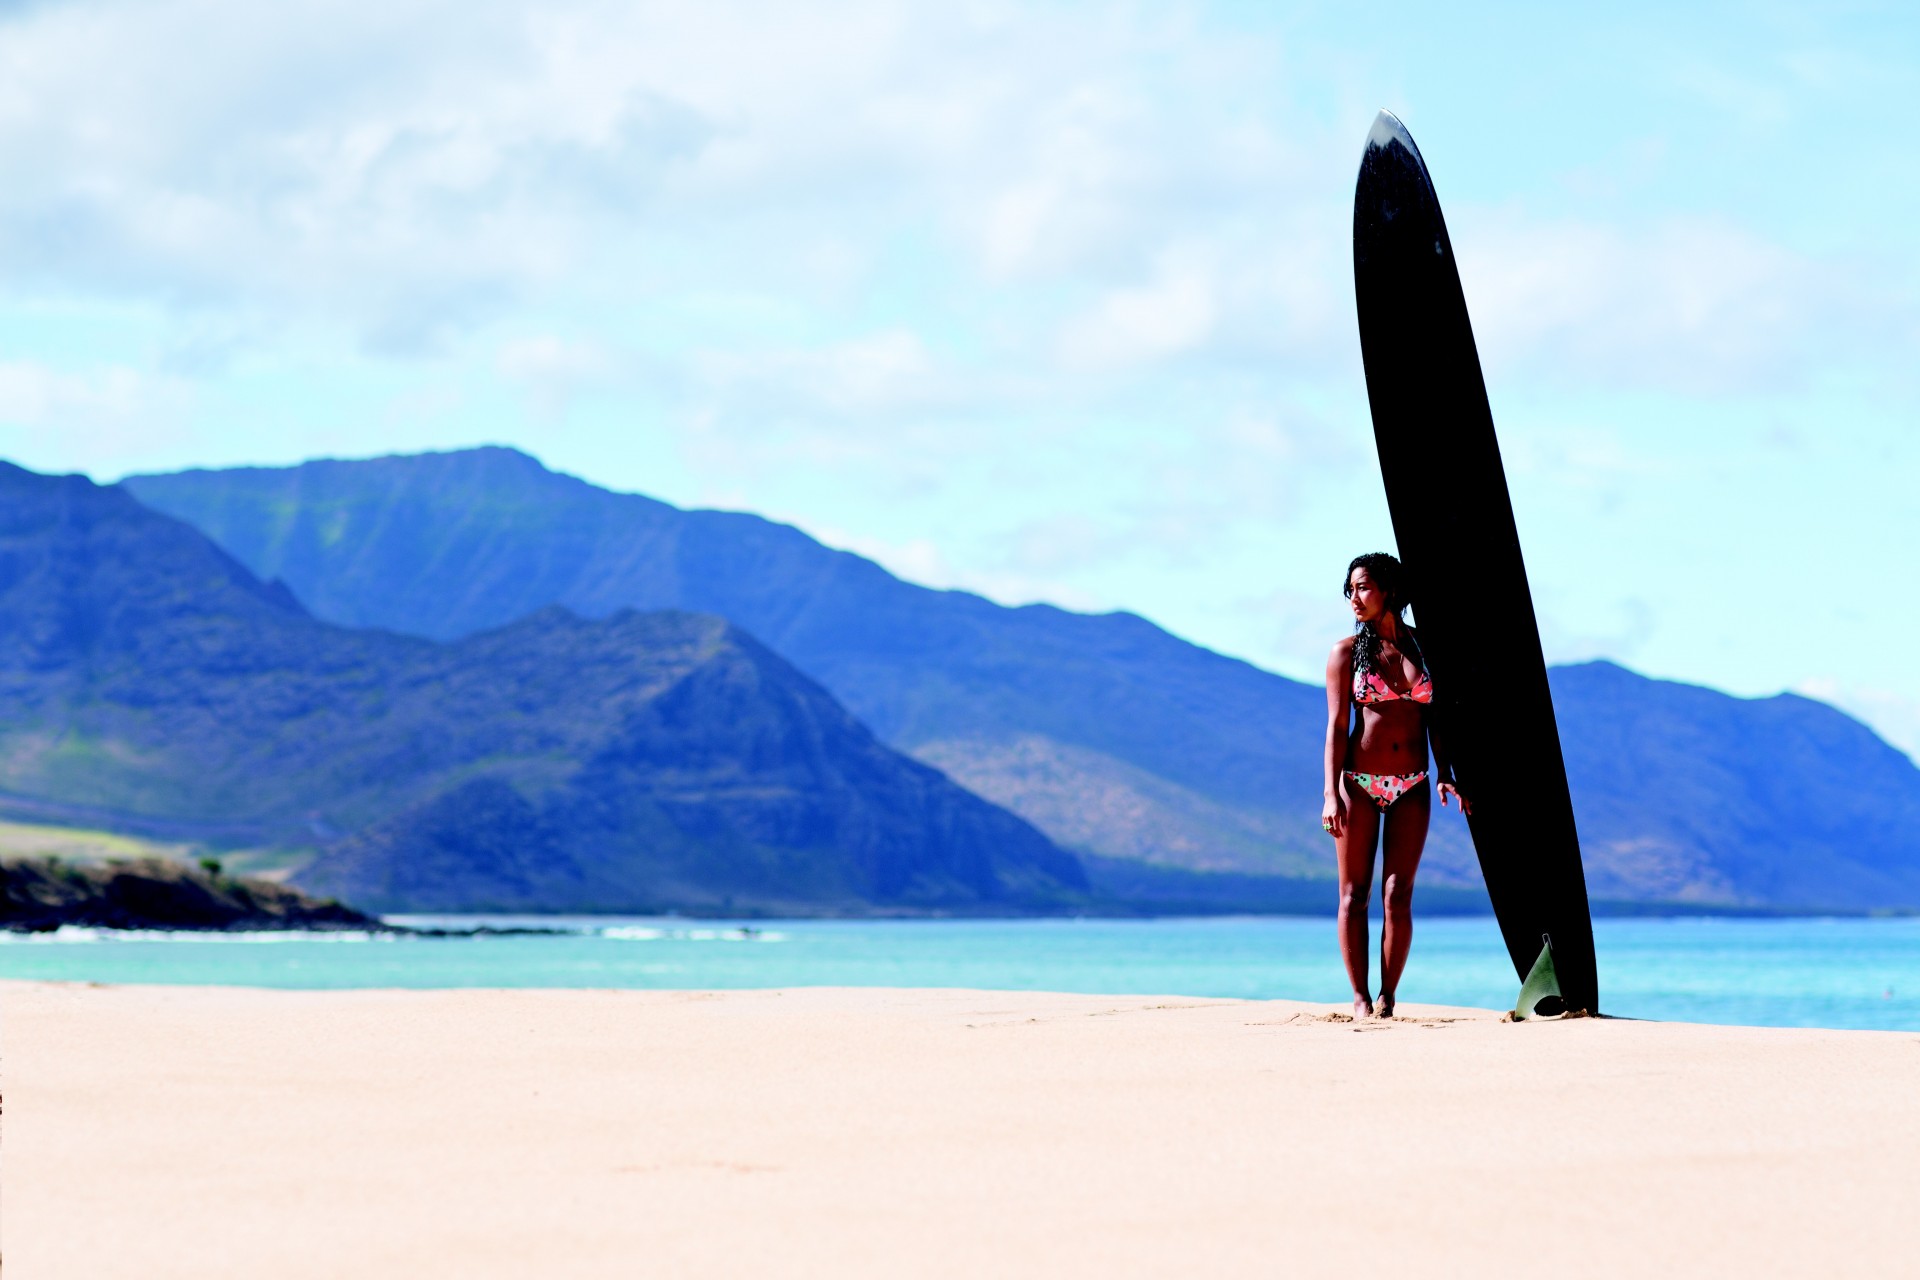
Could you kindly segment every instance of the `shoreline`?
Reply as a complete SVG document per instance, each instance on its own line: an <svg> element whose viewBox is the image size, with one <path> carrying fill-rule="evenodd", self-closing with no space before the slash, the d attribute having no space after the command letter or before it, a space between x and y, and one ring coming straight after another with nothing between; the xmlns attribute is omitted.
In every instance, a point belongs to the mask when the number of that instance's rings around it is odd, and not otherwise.
<svg viewBox="0 0 1920 1280"><path fill-rule="evenodd" d="M25 936L49 934L63 928L83 928L121 934L324 933L361 930L418 935L455 936L591 930L595 921L683 923L759 928L788 923L903 923L1052 921L1161 922L1255 919L1332 921L1329 911L1225 908L1159 911L1131 910L1099 911L1092 910L1009 912L823 912L817 914L677 911L663 912L369 912L370 925L283 925L275 923L204 925L162 923L128 926L94 924L78 920L30 926L0 919L0 933ZM1920 920L1920 909L1886 908L1872 910L1791 908L1596 901L1589 905L1593 920ZM448 929L401 924L395 921L453 919L478 922L492 918L507 920L565 920L582 922L577 926L495 926L479 924ZM1421 907L1420 918L1495 920L1492 910ZM1370 902L1369 921L1377 925L1382 919L1377 898Z"/></svg>
<svg viewBox="0 0 1920 1280"><path fill-rule="evenodd" d="M1393 1022L1351 1023L1337 1007L1288 1001L899 988L686 991L481 989L307 991L0 981L0 1072L5 1092L6 1251L22 1274L112 1276L733 1275L1345 1274L1375 1266L1406 1274L1606 1275L1660 1267L1697 1274L1895 1273L1912 1255L1902 1227L1920 1139L1920 1035L1596 1020L1506 1024L1494 1012L1409 1004Z"/></svg>

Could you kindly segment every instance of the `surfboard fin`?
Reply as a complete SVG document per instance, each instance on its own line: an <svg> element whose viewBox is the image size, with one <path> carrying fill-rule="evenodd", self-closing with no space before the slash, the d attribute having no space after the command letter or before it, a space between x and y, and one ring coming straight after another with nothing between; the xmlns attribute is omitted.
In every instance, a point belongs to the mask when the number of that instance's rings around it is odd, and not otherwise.
<svg viewBox="0 0 1920 1280"><path fill-rule="evenodd" d="M1566 1012L1566 1005L1554 966L1550 935L1542 934L1543 946L1539 956L1529 971L1521 987L1513 1012L1513 1019L1518 1021L1533 1017L1552 1017Z"/></svg>

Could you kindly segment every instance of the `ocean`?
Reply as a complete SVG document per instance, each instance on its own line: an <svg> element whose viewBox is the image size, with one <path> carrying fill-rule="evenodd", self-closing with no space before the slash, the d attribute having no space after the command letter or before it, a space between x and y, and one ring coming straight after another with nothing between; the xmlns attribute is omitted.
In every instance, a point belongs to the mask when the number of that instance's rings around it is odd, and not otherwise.
<svg viewBox="0 0 1920 1280"><path fill-rule="evenodd" d="M128 934L68 928L49 935L0 934L0 978L114 983L217 984L278 988L539 988L740 989L823 985L1032 989L1093 993L1295 999L1344 1005L1349 1000L1330 919L1267 917L1138 920L692 921L677 918L401 917L395 921L422 926L513 925L556 929L553 934L415 938L360 934ZM1745 1025L1920 1030L1920 919L1752 919L1684 918L1596 920L1603 1012L1634 1018ZM1489 917L1419 919L1401 1002L1510 1008L1518 986Z"/></svg>

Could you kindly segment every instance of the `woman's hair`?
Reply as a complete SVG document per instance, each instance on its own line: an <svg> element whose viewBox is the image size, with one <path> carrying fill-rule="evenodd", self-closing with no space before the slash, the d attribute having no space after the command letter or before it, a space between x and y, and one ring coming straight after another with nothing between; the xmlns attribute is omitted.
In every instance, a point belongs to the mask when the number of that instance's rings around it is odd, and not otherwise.
<svg viewBox="0 0 1920 1280"><path fill-rule="evenodd" d="M1343 595L1350 599L1353 591L1352 576L1356 569L1365 569L1374 584L1386 594L1388 611L1400 619L1409 602L1405 581L1407 576L1403 565L1395 556L1384 552L1372 552L1355 557L1348 566L1343 583Z"/></svg>
<svg viewBox="0 0 1920 1280"><path fill-rule="evenodd" d="M1357 556L1350 562L1343 584L1343 595L1350 599L1353 591L1352 576L1356 569L1365 569L1373 583L1385 594L1387 609L1401 625L1402 649L1420 671L1426 671L1424 660L1411 626L1406 623L1404 613L1410 602L1407 573L1401 562L1390 553L1374 552ZM1372 627L1361 624L1358 628L1354 657L1355 670L1363 675L1372 671L1377 635Z"/></svg>

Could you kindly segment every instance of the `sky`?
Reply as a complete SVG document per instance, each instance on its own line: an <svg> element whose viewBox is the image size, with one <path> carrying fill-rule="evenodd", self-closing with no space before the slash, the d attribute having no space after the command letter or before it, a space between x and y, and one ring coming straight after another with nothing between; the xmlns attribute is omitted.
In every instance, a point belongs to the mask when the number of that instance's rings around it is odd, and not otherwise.
<svg viewBox="0 0 1920 1280"><path fill-rule="evenodd" d="M596 483L681 504L760 511L926 584L1086 610L1129 609L1208 647L1313 681L1348 621L1337 582L1353 554L1393 547L1370 432L1353 309L1349 231L1356 163L1376 109L1399 113L1433 170L1463 274L1549 659L1597 659L1753 697L1791 689L1834 702L1920 754L1920 501L1920 148L1903 116L1920 91L1920 20L1900 5L1095 4L358 0L0 0L0 455L36 469L94 475L507 444Z"/></svg>

